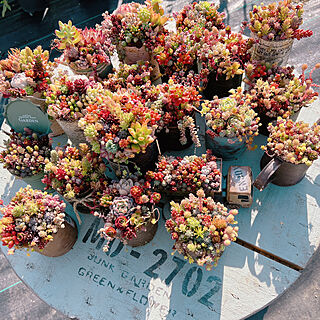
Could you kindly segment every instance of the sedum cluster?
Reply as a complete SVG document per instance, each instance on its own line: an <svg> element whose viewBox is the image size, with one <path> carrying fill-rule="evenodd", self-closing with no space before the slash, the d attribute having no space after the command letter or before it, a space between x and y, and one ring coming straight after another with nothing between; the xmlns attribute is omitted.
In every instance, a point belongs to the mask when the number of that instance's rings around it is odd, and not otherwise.
<svg viewBox="0 0 320 320"><path fill-rule="evenodd" d="M284 119L279 116L275 124L269 124L268 129L270 133L269 137L268 137L266 146L260 147L269 154L275 155L285 161L296 164L300 164L303 163L309 166L319 157L320 151L320 125L316 123L310 127L309 124L300 121L295 123L290 119Z"/></svg>
<svg viewBox="0 0 320 320"><path fill-rule="evenodd" d="M58 232L59 228L64 228L65 209L66 205L62 200L60 200L58 195L54 195L48 194L39 190L34 190L28 185L26 188L21 188L11 200L9 204L0 209L0 211L3 216L0 220L0 241L2 241L2 245L7 246L9 250L8 254L13 254L16 249L39 247L40 250L44 248L48 242L53 240L53 236Z"/></svg>
<svg viewBox="0 0 320 320"><path fill-rule="evenodd" d="M214 202L211 197L205 198L204 190L197 190L197 196L190 194L188 198L183 199L180 203L171 202L171 219L166 221L166 229L171 234L171 238L176 241L173 247L176 250L192 263L194 262L201 266L205 265L208 270L217 265L219 259L225 248L235 241L238 235L238 227L231 226L237 223L233 217L239 212L234 209L229 211L223 204Z"/></svg>

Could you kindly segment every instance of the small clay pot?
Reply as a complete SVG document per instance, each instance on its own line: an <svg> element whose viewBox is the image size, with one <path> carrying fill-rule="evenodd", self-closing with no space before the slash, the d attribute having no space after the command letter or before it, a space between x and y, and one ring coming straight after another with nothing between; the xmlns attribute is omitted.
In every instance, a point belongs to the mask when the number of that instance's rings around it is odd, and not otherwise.
<svg viewBox="0 0 320 320"><path fill-rule="evenodd" d="M52 257L56 257L61 256L65 254L72 249L77 239L78 233L77 227L75 223L72 218L66 215L65 222L64 221L65 228L60 228L56 234L53 234L53 240L48 242L46 246L41 250L36 247L34 250L45 256Z"/></svg>
<svg viewBox="0 0 320 320"><path fill-rule="evenodd" d="M212 100L214 96L218 96L220 98L226 97L230 95L230 94L229 90L238 88L241 84L242 80L242 75L235 75L234 77L227 80L225 75L220 75L216 76L216 73L211 72L208 77L208 81L206 87L202 92L203 96L208 100Z"/></svg>
<svg viewBox="0 0 320 320"><path fill-rule="evenodd" d="M309 167L305 163L299 164L294 164L283 160L275 156L271 156L265 152L261 158L260 165L261 171L254 182L254 186L261 191L270 183L280 186L292 186L300 182L304 178Z"/></svg>

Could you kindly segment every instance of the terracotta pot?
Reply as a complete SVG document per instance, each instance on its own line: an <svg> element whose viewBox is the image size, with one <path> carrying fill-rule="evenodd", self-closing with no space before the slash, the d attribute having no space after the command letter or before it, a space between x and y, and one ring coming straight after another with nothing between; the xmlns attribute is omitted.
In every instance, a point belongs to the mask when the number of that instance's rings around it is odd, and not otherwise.
<svg viewBox="0 0 320 320"><path fill-rule="evenodd" d="M231 160L239 157L246 149L246 143L245 143L244 139L240 142L238 138L234 138L220 137L218 136L213 138L206 134L206 147L212 150L213 155L214 155L225 160Z"/></svg>
<svg viewBox="0 0 320 320"><path fill-rule="evenodd" d="M210 73L208 77L208 81L206 87L202 92L202 93L206 99L211 100L212 100L214 96L218 96L220 98L226 97L230 95L230 94L229 90L238 88L241 84L242 80L242 75L235 75L234 77L227 80L225 75L220 75L217 77L215 73Z"/></svg>
<svg viewBox="0 0 320 320"><path fill-rule="evenodd" d="M282 40L278 41L272 41L264 40L260 38L256 38L254 34L252 38L255 38L256 42L253 49L252 60L263 61L267 62L271 64L276 63L279 65L286 65L292 48L293 43L293 39Z"/></svg>
<svg viewBox="0 0 320 320"><path fill-rule="evenodd" d="M87 143L83 132L81 128L78 127L78 121L76 120L72 121L68 121L60 119L56 119L56 120L59 125L64 131L67 135L70 140L74 146L78 147L80 143Z"/></svg>
<svg viewBox="0 0 320 320"><path fill-rule="evenodd" d="M45 256L52 257L56 257L61 256L65 254L72 249L77 239L78 232L77 227L74 221L70 217L66 215L65 222L65 228L59 228L58 232L53 235L53 240L51 241L41 250L36 247L35 251Z"/></svg>
<svg viewBox="0 0 320 320"><path fill-rule="evenodd" d="M136 247L143 246L150 242L154 237L156 233L158 227L158 223L154 224L153 224L150 222L148 222L145 227L145 231L144 231L141 229L138 230L136 234L138 235L134 238L130 240L126 240L126 245L128 245L132 247Z"/></svg>
<svg viewBox="0 0 320 320"><path fill-rule="evenodd" d="M275 156L271 156L265 152L261 159L260 164L261 171L254 182L254 186L261 191L270 183L280 186L291 186L296 184L300 182L304 177L309 167L304 164L294 164L283 160Z"/></svg>

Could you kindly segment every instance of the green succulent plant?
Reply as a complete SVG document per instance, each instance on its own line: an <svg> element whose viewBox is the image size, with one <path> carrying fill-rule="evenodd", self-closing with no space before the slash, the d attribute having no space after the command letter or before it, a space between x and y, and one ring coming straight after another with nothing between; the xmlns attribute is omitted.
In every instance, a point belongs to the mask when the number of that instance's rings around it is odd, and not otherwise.
<svg viewBox="0 0 320 320"><path fill-rule="evenodd" d="M152 129L148 129L147 124L145 123L141 125L140 123L136 122L131 125L131 126L128 130L131 136L128 137L128 141L130 142L130 146L133 151L137 152L141 152L145 151L146 147L155 140L151 137Z"/></svg>
<svg viewBox="0 0 320 320"><path fill-rule="evenodd" d="M67 24L65 24L60 21L59 22L59 27L60 29L55 31L55 33L58 39L56 39L57 44L58 44L57 48L62 50L66 48L66 47L73 46L79 42L81 41L81 35L77 28L73 25L71 20L69 20Z"/></svg>

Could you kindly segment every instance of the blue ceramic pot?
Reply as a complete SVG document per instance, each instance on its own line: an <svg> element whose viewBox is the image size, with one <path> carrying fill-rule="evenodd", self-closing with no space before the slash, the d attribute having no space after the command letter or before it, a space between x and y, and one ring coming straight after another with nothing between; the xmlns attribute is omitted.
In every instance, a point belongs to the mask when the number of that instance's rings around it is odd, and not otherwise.
<svg viewBox="0 0 320 320"><path fill-rule="evenodd" d="M234 138L220 137L218 136L213 138L206 134L206 146L207 148L212 150L213 155L217 157L221 158L224 160L231 160L236 158L240 156L246 149L246 144L244 140L241 141L240 142L238 138Z"/></svg>

